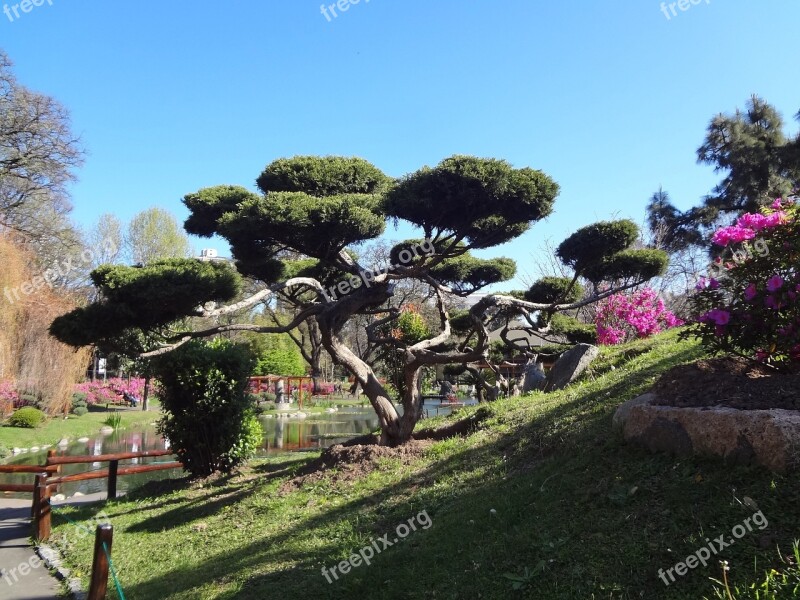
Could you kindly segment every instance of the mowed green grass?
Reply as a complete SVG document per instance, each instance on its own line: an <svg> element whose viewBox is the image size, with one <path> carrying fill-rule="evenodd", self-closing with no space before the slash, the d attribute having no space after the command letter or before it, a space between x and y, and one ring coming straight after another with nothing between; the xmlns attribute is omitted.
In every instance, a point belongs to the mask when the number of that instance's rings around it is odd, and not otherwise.
<svg viewBox="0 0 800 600"><path fill-rule="evenodd" d="M702 356L700 347L671 333L603 352L585 381L559 393L532 395L463 410L459 416L480 415L480 429L467 437L438 442L409 464L386 458L377 470L356 481L339 481L335 472L291 492L280 488L310 458L290 455L256 462L239 474L201 482L174 481L157 485L117 502L68 512L69 519L85 519L104 508L115 528L113 558L120 583L128 600L179 599L473 599L697 599L714 596L712 579L722 576L716 560L665 586L657 572L671 567L722 533L727 535L754 512L742 503L747 496L757 502L769 522L768 529L750 532L715 558L728 560L731 580L743 586L763 580L764 571L778 562L777 546L788 554L793 539L800 536L800 483L797 476L778 476L753 467L733 467L714 460L678 460L625 445L611 433L611 417L617 405L644 392L665 369ZM362 564L329 584L322 573L387 534L392 542L398 526L423 512L433 524L378 552L369 566ZM78 540L67 561L86 581L92 556L91 539ZM56 533L71 534L63 515L55 515Z"/></svg>
<svg viewBox="0 0 800 600"><path fill-rule="evenodd" d="M58 443L61 439L66 438L73 440L80 437L93 435L97 433L111 413L115 412L115 408L111 406L109 412L102 406L82 416L70 415L66 420L62 417L54 417L49 419L40 427L33 429L21 428L4 426L0 428L0 446L4 446L9 449L16 447L21 448L29 448L33 446L52 445ZM118 410L122 416L122 428L132 426L151 423L157 421L161 415L159 405L151 403L150 410L145 412L140 409L124 409Z"/></svg>

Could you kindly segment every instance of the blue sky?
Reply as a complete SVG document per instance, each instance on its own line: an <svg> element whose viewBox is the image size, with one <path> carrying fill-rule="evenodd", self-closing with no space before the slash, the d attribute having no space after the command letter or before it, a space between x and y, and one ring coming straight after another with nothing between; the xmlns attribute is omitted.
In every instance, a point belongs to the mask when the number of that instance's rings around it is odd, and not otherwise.
<svg viewBox="0 0 800 600"><path fill-rule="evenodd" d="M363 0L329 21L320 11L320 0L176 0L170 1L48 0L11 20L0 13L0 46L11 56L20 82L59 99L72 112L73 124L90 153L73 191L75 221L88 226L101 212L114 212L123 220L155 204L185 218L181 197L202 187L230 183L251 187L265 165L276 158L301 154L360 155L396 177L456 153L492 157L544 170L562 185L554 214L520 239L485 254L512 256L526 272L545 237L557 242L579 227L600 219L630 217L641 223L647 198L662 185L682 209L695 204L721 178L709 167L696 164L695 152L713 115L743 106L753 92L762 96L781 110L793 134L798 128L793 116L800 110L800 78L793 32L800 21L798 0L704 0L667 18L658 0L610 0L466 2L459 0ZM396 240L412 233L406 228L387 235Z"/></svg>

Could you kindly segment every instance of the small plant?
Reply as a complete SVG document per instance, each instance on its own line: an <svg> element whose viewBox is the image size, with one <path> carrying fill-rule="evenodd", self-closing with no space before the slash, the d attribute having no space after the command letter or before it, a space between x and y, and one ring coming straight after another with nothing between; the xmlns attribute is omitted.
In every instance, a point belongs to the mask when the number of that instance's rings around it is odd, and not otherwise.
<svg viewBox="0 0 800 600"><path fill-rule="evenodd" d="M263 414L269 411L276 410L277 406L274 402L262 402L255 408L256 414Z"/></svg>
<svg viewBox="0 0 800 600"><path fill-rule="evenodd" d="M45 416L43 412L33 407L23 407L14 412L9 421L9 425L13 427L28 428L34 429L43 423Z"/></svg>
<svg viewBox="0 0 800 600"><path fill-rule="evenodd" d="M735 586L731 587L728 577L729 568L727 561L722 561L722 580L711 579L715 582L714 599L719 600L787 600L800 599L800 543L796 540L793 544L793 555L789 557L779 557L784 566L781 570L771 569L765 574L763 581L752 584L746 587Z"/></svg>
<svg viewBox="0 0 800 600"><path fill-rule="evenodd" d="M532 571L529 567L525 567L523 574L505 573L504 572L503 577L510 581L512 589L516 591L526 589L537 577L539 575L545 571L546 565L545 560L540 560Z"/></svg>
<svg viewBox="0 0 800 600"><path fill-rule="evenodd" d="M120 428L122 417L119 413L113 413L104 421L105 425L106 425L116 430Z"/></svg>
<svg viewBox="0 0 800 600"><path fill-rule="evenodd" d="M78 416L82 416L88 412L88 407L85 394L74 394L72 399L72 403L71 412Z"/></svg>
<svg viewBox="0 0 800 600"><path fill-rule="evenodd" d="M9 448L0 445L0 459L1 459L5 458L11 454L11 450Z"/></svg>

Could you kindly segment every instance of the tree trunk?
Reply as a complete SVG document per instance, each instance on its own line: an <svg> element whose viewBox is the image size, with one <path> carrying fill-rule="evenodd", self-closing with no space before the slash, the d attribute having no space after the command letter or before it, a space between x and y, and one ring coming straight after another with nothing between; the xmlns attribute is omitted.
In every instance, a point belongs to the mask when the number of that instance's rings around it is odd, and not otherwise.
<svg viewBox="0 0 800 600"><path fill-rule="evenodd" d="M322 393L322 388L321 381L323 377L322 368L322 346L318 346L313 349L310 362L313 390L313 394L316 395Z"/></svg>
<svg viewBox="0 0 800 600"><path fill-rule="evenodd" d="M145 381L143 393L142 404L142 411L148 411L148 405L151 377L148 369L145 373Z"/></svg>
<svg viewBox="0 0 800 600"><path fill-rule="evenodd" d="M416 423L416 413L412 412L409 418L403 419L398 413L388 393L378 379L371 367L352 352L337 336L328 326L321 326L324 343L330 355L353 375L372 405L377 415L381 429L380 445L398 446L410 439L413 428Z"/></svg>

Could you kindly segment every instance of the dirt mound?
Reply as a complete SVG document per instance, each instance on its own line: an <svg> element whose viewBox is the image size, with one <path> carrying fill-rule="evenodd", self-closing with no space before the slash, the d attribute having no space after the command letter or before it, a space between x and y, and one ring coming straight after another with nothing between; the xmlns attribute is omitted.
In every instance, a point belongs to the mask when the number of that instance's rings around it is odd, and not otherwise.
<svg viewBox="0 0 800 600"><path fill-rule="evenodd" d="M281 494L285 494L300 488L307 483L315 482L327 478L334 482L351 481L360 479L379 467L381 461L385 459L400 459L403 464L409 464L415 459L421 456L434 442L426 440L422 441L413 440L403 445L392 448L374 444L348 445L335 445L325 451L320 458L314 461L302 470L300 474L283 484L280 489Z"/></svg>
<svg viewBox="0 0 800 600"><path fill-rule="evenodd" d="M777 409L800 410L800 374L780 374L762 365L737 357L701 360L691 364L677 366L663 374L652 389L658 397L653 404L678 407L700 407L723 406L742 410Z"/></svg>

